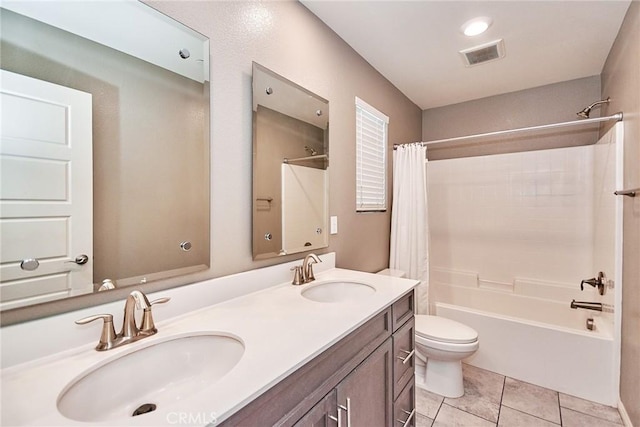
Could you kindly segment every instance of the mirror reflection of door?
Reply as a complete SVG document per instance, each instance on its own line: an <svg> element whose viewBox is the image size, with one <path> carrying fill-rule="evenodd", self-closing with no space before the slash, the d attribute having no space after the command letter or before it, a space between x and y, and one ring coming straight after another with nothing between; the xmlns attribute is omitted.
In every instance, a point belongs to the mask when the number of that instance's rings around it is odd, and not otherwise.
<svg viewBox="0 0 640 427"><path fill-rule="evenodd" d="M0 291L1 309L7 309L92 292L92 148L92 99L91 94L1 70L0 79L1 88L0 197L0 236L1 240Z"/></svg>

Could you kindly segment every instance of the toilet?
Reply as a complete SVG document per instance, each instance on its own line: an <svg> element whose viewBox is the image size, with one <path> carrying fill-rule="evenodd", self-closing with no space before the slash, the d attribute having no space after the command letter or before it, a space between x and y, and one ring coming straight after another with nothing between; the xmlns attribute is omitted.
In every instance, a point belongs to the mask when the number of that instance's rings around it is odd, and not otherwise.
<svg viewBox="0 0 640 427"><path fill-rule="evenodd" d="M417 315L415 317L415 343L417 359L416 364L416 386L446 397L456 398L464 395L463 377L461 361L474 354L479 347L478 333L472 328L456 321L442 317L431 315ZM386 269L377 273L398 277L406 277L403 271Z"/></svg>
<svg viewBox="0 0 640 427"><path fill-rule="evenodd" d="M418 378L416 382L419 387L446 397L456 398L464 395L462 367L461 361L475 353L479 346L478 335L476 331L467 325L442 317L430 315L415 315L415 341L416 353L420 361L426 364L422 381ZM416 363L418 374L421 370L421 364Z"/></svg>

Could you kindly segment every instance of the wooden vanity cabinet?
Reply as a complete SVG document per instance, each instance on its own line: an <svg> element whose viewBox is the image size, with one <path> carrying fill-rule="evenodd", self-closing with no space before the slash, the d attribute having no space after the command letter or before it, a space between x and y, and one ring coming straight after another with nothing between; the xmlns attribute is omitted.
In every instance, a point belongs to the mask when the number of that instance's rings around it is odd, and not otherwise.
<svg viewBox="0 0 640 427"><path fill-rule="evenodd" d="M222 426L294 426L298 427L319 426L337 426L340 416L340 427L379 427L393 426L402 427L415 407L413 363L414 356L406 353L413 351L413 311L414 292L410 291L393 304L343 339L290 375L223 422ZM413 425L414 415L404 427ZM411 312L406 314L410 304ZM406 360L404 364L398 357Z"/></svg>
<svg viewBox="0 0 640 427"><path fill-rule="evenodd" d="M336 390L334 389L319 402L301 419L293 426L298 427L302 426L317 427L326 427L335 425L337 422L336 413L337 415L337 403Z"/></svg>
<svg viewBox="0 0 640 427"><path fill-rule="evenodd" d="M294 424L295 427L304 427L333 426L337 425L339 416L341 426L385 427L390 425L393 411L390 395L391 389L391 341L388 339L359 365L301 419Z"/></svg>

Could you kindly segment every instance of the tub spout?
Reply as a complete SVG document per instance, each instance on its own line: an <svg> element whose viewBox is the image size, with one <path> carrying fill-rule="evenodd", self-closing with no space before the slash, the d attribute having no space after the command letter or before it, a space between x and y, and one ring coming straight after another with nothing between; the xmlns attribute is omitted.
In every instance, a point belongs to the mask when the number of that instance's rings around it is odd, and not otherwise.
<svg viewBox="0 0 640 427"><path fill-rule="evenodd" d="M570 308L574 309L578 309L579 308L592 310L599 311L603 311L603 305L602 303L594 302L580 301L576 301L575 299L570 303Z"/></svg>

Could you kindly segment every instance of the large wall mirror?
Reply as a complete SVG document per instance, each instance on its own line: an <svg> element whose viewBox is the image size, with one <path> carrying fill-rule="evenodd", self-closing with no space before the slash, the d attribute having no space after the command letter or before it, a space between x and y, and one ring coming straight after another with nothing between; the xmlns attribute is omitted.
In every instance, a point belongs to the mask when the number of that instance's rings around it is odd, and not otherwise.
<svg viewBox="0 0 640 427"><path fill-rule="evenodd" d="M258 64L253 63L253 259L264 259L328 247L328 148L329 102L311 92Z"/></svg>
<svg viewBox="0 0 640 427"><path fill-rule="evenodd" d="M1 260L0 309L7 310L182 275L207 268L210 260L209 215L209 39L142 3L130 0L98 2L54 1L3 1L0 9L2 118L0 209Z"/></svg>

